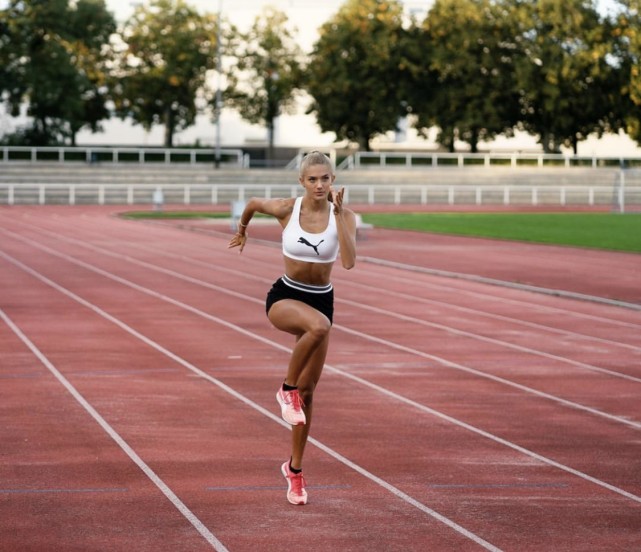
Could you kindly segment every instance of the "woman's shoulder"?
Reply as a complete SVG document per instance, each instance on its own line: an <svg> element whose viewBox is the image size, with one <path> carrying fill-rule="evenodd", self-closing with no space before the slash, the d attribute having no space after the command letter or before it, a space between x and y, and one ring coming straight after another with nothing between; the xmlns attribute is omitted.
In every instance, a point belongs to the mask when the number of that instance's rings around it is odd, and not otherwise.
<svg viewBox="0 0 641 552"><path fill-rule="evenodd" d="M291 213L295 205L297 198L293 197L291 198L280 198L275 200L279 203L279 206L289 214Z"/></svg>
<svg viewBox="0 0 641 552"><path fill-rule="evenodd" d="M290 216L293 210L295 202L295 198L274 198L266 201L266 203L269 207L268 208L269 214L271 214L277 218L282 220Z"/></svg>

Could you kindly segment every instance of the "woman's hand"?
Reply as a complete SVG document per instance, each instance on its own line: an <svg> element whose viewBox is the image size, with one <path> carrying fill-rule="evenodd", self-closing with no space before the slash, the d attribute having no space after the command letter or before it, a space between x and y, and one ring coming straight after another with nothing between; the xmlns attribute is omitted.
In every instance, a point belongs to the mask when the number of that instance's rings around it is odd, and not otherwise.
<svg viewBox="0 0 641 552"><path fill-rule="evenodd" d="M247 240L247 234L241 234L240 232L236 232L228 244L228 248L240 246L239 253L242 253L244 247Z"/></svg>
<svg viewBox="0 0 641 552"><path fill-rule="evenodd" d="M332 188L330 188L330 200L334 206L334 214L337 215L342 212L343 200L345 188L343 187L337 192Z"/></svg>

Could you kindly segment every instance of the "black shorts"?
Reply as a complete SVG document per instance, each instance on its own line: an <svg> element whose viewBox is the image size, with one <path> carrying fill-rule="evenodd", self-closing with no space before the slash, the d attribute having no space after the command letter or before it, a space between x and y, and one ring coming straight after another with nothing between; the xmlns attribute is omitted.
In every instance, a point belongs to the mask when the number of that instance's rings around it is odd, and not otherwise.
<svg viewBox="0 0 641 552"><path fill-rule="evenodd" d="M316 286L305 284L292 280L286 276L283 276L274 283L267 295L266 302L266 311L268 314L272 305L276 302L283 299L291 299L300 301L310 306L323 314L333 323L334 300L334 294L332 285L322 286Z"/></svg>

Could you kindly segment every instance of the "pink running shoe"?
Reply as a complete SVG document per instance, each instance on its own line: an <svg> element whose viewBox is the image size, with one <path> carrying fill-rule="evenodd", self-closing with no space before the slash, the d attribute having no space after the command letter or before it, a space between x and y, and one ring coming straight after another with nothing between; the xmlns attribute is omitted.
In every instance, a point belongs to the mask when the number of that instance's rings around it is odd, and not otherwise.
<svg viewBox="0 0 641 552"><path fill-rule="evenodd" d="M283 390L281 385L277 393L276 398L281 407L282 418L291 425L304 425L306 422L306 416L302 409L303 402L299 394L298 390L287 391Z"/></svg>
<svg viewBox="0 0 641 552"><path fill-rule="evenodd" d="M281 465L281 471L283 475L287 480L288 483L287 498L290 503L296 505L303 505L307 503L307 493L305 489L305 481L302 473L294 474L289 467L289 461L287 461Z"/></svg>

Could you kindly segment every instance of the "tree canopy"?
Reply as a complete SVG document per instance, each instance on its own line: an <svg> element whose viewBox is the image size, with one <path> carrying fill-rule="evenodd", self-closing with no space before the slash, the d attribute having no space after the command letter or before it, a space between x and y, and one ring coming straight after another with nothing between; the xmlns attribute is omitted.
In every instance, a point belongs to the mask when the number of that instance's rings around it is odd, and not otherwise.
<svg viewBox="0 0 641 552"><path fill-rule="evenodd" d="M614 27L614 32L620 61L621 87L621 97L623 101L628 100L622 110L622 116L625 128L629 136L641 144L641 0L620 0L622 11L617 15Z"/></svg>
<svg viewBox="0 0 641 552"><path fill-rule="evenodd" d="M430 53L424 57L425 70L423 74L429 76L426 84L418 82L415 91L430 87L431 94L414 97L413 110L417 118L416 125L423 133L435 124L440 130L437 140L452 152L457 139L469 143L473 152L477 151L478 141L492 139L498 134L510 134L518 119L518 86L514 77L515 67L519 60L518 47L515 43L510 23L502 6L489 0L436 0L424 21L419 38L425 45L424 50Z"/></svg>
<svg viewBox="0 0 641 552"><path fill-rule="evenodd" d="M403 54L400 48L402 29L402 5L396 0L347 0L335 15L320 27L320 37L315 45L309 61L305 87L314 99L309 111L315 113L321 130L335 132L338 140L346 139L358 143L361 148L368 150L370 141L375 135L396 129L399 118L406 112L401 88L395 85L402 81L407 70L403 63Z"/></svg>
<svg viewBox="0 0 641 552"><path fill-rule="evenodd" d="M296 107L296 90L302 86L302 51L295 40L295 32L289 28L286 14L273 8L266 8L261 15L257 16L248 32L240 34L235 39L239 44L231 54L234 60L231 70L227 72L228 85L224 95L226 105L235 109L250 123L266 125L268 132L269 158L273 158L274 134L274 126L276 118L283 113L292 113Z"/></svg>
<svg viewBox="0 0 641 552"><path fill-rule="evenodd" d="M215 67L216 45L216 20L214 16L200 14L183 0L154 0L147 5L137 6L133 15L123 28L122 35L126 48L120 53L112 81L113 94L117 111L122 118L127 117L149 130L154 124L162 124L165 128L164 146L172 146L175 132L182 130L193 124L198 110L196 99L199 91L207 95L206 77L207 71Z"/></svg>
<svg viewBox="0 0 641 552"><path fill-rule="evenodd" d="M517 66L522 91L523 114L521 120L525 129L539 136L545 152L559 151L560 145L570 146L576 151L578 141L585 139L592 132L603 133L612 121L611 112L615 95L620 92L613 74L616 69L607 58L613 48L607 36L607 28L591 0L568 0L561 2L554 0L539 0L521 3L514 12L520 24L520 34L524 56L523 62Z"/></svg>
<svg viewBox="0 0 641 552"><path fill-rule="evenodd" d="M620 10L610 17L598 12L595 0L436 0L421 20L407 16L400 0L347 0L321 27L311 53L305 59L285 13L271 9L258 16L249 30L241 33L231 27L219 38L217 16L199 13L184 0L150 0L137 6L132 17L118 30L103 0L8 0L8 7L0 11L0 98L13 116L26 106L32 125L7 140L30 144L74 143L77 132L84 127L96 131L112 112L148 129L155 125L165 126L165 145L172 146L174 134L193 125L196 115L210 108L214 91L210 77L216 65L219 41L225 40L225 57L235 61L225 70L225 103L250 123L266 125L272 149L275 119L293 110L303 90L310 99L308 113L313 113L321 130L368 149L373 138L394 130L403 116L423 135L436 126L440 145L451 150L462 140L475 152L480 142L521 129L538 137L545 152L555 152L564 146L577 150L578 143L592 133L618 132L621 128L641 144L641 0L617 0Z"/></svg>
<svg viewBox="0 0 641 552"><path fill-rule="evenodd" d="M31 126L17 133L21 142L33 145L55 144L67 138L74 144L76 132L85 126L98 131L100 121L108 118L106 85L109 54L104 48L116 27L113 17L106 9L104 0L80 0L72 3L67 0L11 0L7 9L2 12L0 47L0 92L13 115L18 115L22 105L27 104L27 114L33 118Z"/></svg>

